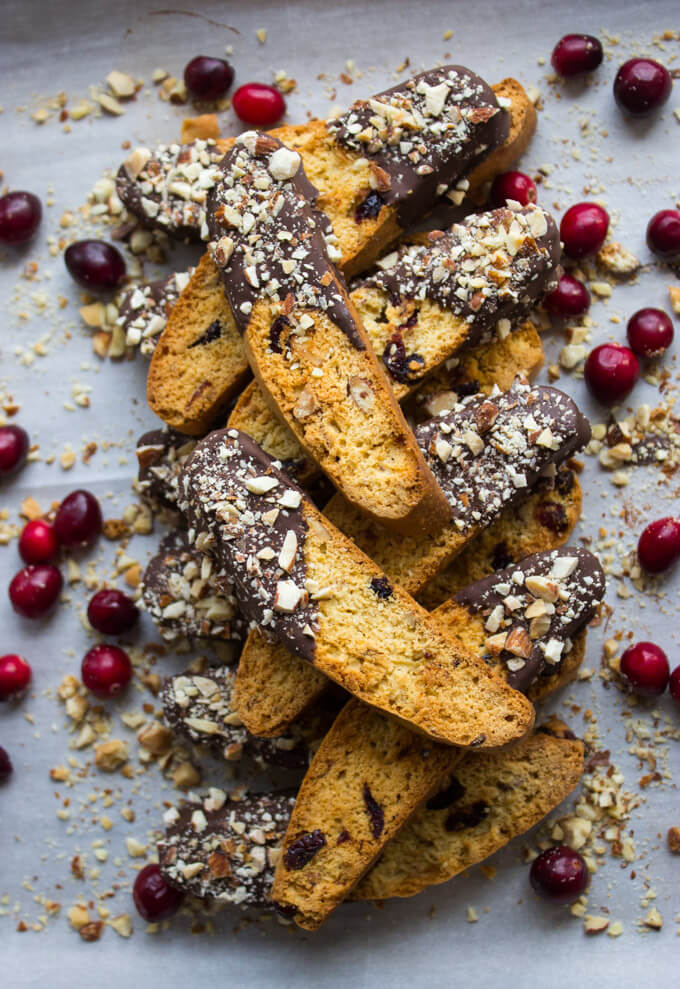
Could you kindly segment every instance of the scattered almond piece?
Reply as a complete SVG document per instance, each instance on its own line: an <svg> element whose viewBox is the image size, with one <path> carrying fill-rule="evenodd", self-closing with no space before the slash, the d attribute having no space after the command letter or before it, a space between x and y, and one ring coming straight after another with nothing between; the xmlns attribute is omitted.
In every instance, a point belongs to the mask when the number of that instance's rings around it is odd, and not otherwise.
<svg viewBox="0 0 680 989"><path fill-rule="evenodd" d="M603 916L586 915L584 922L584 930L586 934L591 935L599 934L608 929L609 921L607 917Z"/></svg>

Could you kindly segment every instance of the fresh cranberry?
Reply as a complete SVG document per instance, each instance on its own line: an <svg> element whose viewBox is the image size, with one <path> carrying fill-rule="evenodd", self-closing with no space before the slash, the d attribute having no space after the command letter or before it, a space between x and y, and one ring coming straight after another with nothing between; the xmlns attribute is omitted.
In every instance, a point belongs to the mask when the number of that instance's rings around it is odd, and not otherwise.
<svg viewBox="0 0 680 989"><path fill-rule="evenodd" d="M680 520L673 517L664 517L648 524L639 537L637 549L638 559L644 570L651 574L659 574L670 568L680 557Z"/></svg>
<svg viewBox="0 0 680 989"><path fill-rule="evenodd" d="M225 60L208 56L197 56L188 63L184 70L184 80L187 88L194 97L201 100L212 101L217 100L224 96L232 84L234 77L234 71L231 65Z"/></svg>
<svg viewBox="0 0 680 989"><path fill-rule="evenodd" d="M490 192L490 199L493 206L500 207L504 206L508 200L518 201L522 206L537 202L537 188L531 177L519 171L508 171L497 176L493 181Z"/></svg>
<svg viewBox="0 0 680 989"><path fill-rule="evenodd" d="M57 536L61 544L69 549L88 547L96 541L102 530L103 523L101 510L98 500L89 492L85 490L76 490L67 496L60 505L57 511L54 524Z"/></svg>
<svg viewBox="0 0 680 989"><path fill-rule="evenodd" d="M672 672L669 679L669 688L671 696L676 703L680 706L680 666L677 666Z"/></svg>
<svg viewBox="0 0 680 989"><path fill-rule="evenodd" d="M118 589L104 589L97 592L92 598L88 607L88 619L95 630L106 635L120 635L129 631L137 622L139 615L138 609L130 597Z"/></svg>
<svg viewBox="0 0 680 989"><path fill-rule="evenodd" d="M26 460L30 444L29 436L24 429L16 425L5 425L0 427L0 478L8 476L16 472L22 467Z"/></svg>
<svg viewBox="0 0 680 989"><path fill-rule="evenodd" d="M566 34L557 44L553 50L551 58L551 63L556 72L563 77L570 77L593 71L600 65L603 59L603 50L600 40L593 36L582 34Z"/></svg>
<svg viewBox="0 0 680 989"><path fill-rule="evenodd" d="M615 343L605 343L593 349L586 360L584 371L585 381L592 394L603 404L613 404L624 400L635 385L639 375L639 364L635 355L628 347Z"/></svg>
<svg viewBox="0 0 680 989"><path fill-rule="evenodd" d="M561 277L556 288L546 296L544 303L549 312L555 317L575 317L583 315L587 312L590 306L591 299L589 291L583 283L565 272Z"/></svg>
<svg viewBox="0 0 680 989"><path fill-rule="evenodd" d="M670 670L666 654L660 647L650 642L640 642L631 646L622 654L620 662L620 670L622 674L629 682L636 693L647 696L658 696L664 692L668 683Z"/></svg>
<svg viewBox="0 0 680 989"><path fill-rule="evenodd" d="M26 691L31 681L32 673L30 665L21 657L14 653L0 657L0 701L7 701L19 699Z"/></svg>
<svg viewBox="0 0 680 989"><path fill-rule="evenodd" d="M674 331L671 319L664 311L654 308L643 308L632 315L627 325L627 335L630 346L636 355L646 357L660 357L673 341Z"/></svg>
<svg viewBox="0 0 680 989"><path fill-rule="evenodd" d="M0 745L0 783L6 782L12 774L13 768L10 758L6 750Z"/></svg>
<svg viewBox="0 0 680 989"><path fill-rule="evenodd" d="M568 904L577 899L587 888L590 877L589 871L584 859L578 852L565 845L554 847L543 852L532 863L530 871L530 883L537 894L543 898L559 904Z"/></svg>
<svg viewBox="0 0 680 989"><path fill-rule="evenodd" d="M24 562L29 564L46 563L55 557L59 548L59 543L54 526L48 521L41 519L36 519L28 522L20 535L18 545L19 552Z"/></svg>
<svg viewBox="0 0 680 989"><path fill-rule="evenodd" d="M101 644L93 647L86 654L82 662L81 671L83 683L92 693L101 698L110 698L120 693L128 684L132 676L132 667L127 653L117 646L110 644Z"/></svg>
<svg viewBox="0 0 680 989"><path fill-rule="evenodd" d="M46 615L55 606L63 585L63 578L57 567L50 564L27 565L17 573L12 580L9 587L9 596L14 610L26 618L37 619Z"/></svg>
<svg viewBox="0 0 680 989"><path fill-rule="evenodd" d="M243 122L256 126L270 126L276 123L286 112L286 104L279 90L269 85L257 83L248 83L238 88L234 94L232 100L233 107L236 114Z"/></svg>
<svg viewBox="0 0 680 989"><path fill-rule="evenodd" d="M133 887L133 899L138 912L147 922L157 922L168 918L175 914L182 904L185 894L168 884L162 874L157 864L150 864L143 868L138 874Z"/></svg>
<svg viewBox="0 0 680 989"><path fill-rule="evenodd" d="M578 259L597 253L605 240L609 224L609 215L599 204L583 202L570 207L562 218L560 229L560 236L564 246L565 253L573 258Z"/></svg>
<svg viewBox="0 0 680 989"><path fill-rule="evenodd" d="M92 292L110 292L118 288L125 277L126 271L125 261L119 251L112 245L100 240L87 239L73 243L66 249L64 257L67 269L78 285Z"/></svg>
<svg viewBox="0 0 680 989"><path fill-rule="evenodd" d="M658 212L649 221L646 234L647 244L650 250L662 260L671 263L680 263L680 210L666 209Z"/></svg>
<svg viewBox="0 0 680 989"><path fill-rule="evenodd" d="M614 97L619 107L632 116L640 117L648 115L661 107L670 97L672 82L670 74L665 67L653 59L641 58L632 58L619 68L614 83Z"/></svg>
<svg viewBox="0 0 680 989"><path fill-rule="evenodd" d="M34 194L24 191L15 191L0 197L0 242L13 245L25 243L33 237L39 227L42 217L42 207L40 201Z"/></svg>

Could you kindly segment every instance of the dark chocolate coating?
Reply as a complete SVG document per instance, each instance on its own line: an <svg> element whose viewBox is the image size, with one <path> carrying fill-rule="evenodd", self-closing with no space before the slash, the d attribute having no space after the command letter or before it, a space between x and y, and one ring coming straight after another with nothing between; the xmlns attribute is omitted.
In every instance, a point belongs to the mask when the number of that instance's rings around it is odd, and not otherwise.
<svg viewBox="0 0 680 989"><path fill-rule="evenodd" d="M138 486L141 493L151 504L154 509L157 505L177 512L177 485L179 474L184 463L197 442L196 437L189 436L169 428L150 430L138 439L136 451L139 466L138 475Z"/></svg>

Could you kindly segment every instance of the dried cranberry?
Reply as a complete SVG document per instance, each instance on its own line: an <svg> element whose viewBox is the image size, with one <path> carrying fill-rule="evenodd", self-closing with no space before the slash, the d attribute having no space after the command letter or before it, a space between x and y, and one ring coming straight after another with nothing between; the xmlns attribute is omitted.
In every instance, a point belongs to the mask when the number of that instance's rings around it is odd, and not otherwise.
<svg viewBox="0 0 680 989"><path fill-rule="evenodd" d="M30 665L21 657L14 653L0 657L0 701L4 702L18 699L24 695L31 681L32 673Z"/></svg>
<svg viewBox="0 0 680 989"><path fill-rule="evenodd" d="M382 808L372 795L369 785L366 782L363 787L363 797L367 812L372 836L376 840L380 837L384 829L384 812Z"/></svg>
<svg viewBox="0 0 680 989"><path fill-rule="evenodd" d="M649 307L638 310L629 320L627 326L627 337L631 348L636 355L651 358L661 356L673 341L674 332L671 318L662 310Z"/></svg>
<svg viewBox="0 0 680 989"><path fill-rule="evenodd" d="M488 815L490 811L490 806L483 801L477 801L471 805L454 810L447 817L444 823L444 827L447 832L454 832L463 830L474 827L481 823Z"/></svg>
<svg viewBox="0 0 680 989"><path fill-rule="evenodd" d="M519 171L509 171L499 174L493 181L490 192L490 201L493 206L500 207L505 206L508 200L519 202L523 206L537 202L537 192L535 183L528 175Z"/></svg>
<svg viewBox="0 0 680 989"><path fill-rule="evenodd" d="M620 671L636 693L646 696L659 696L665 691L670 673L670 668L666 654L659 646L650 642L639 642L626 649L620 659Z"/></svg>
<svg viewBox="0 0 680 989"><path fill-rule="evenodd" d="M77 284L91 292L112 292L120 286L125 277L126 271L125 261L119 251L110 244L98 240L88 239L73 243L67 248L64 256L66 267Z"/></svg>
<svg viewBox="0 0 680 989"><path fill-rule="evenodd" d="M24 191L15 191L6 194L0 198L0 243L12 245L25 243L33 237L39 227L42 216L42 207L40 201L34 194Z"/></svg>
<svg viewBox="0 0 680 989"><path fill-rule="evenodd" d="M513 557L509 552L507 544L505 541L501 541L494 546L491 561L493 570L498 570L503 569L513 561Z"/></svg>
<svg viewBox="0 0 680 989"><path fill-rule="evenodd" d="M127 653L117 646L110 644L100 644L90 649L86 654L82 662L81 671L83 683L92 693L101 698L106 699L119 694L130 682L132 675L132 667Z"/></svg>
<svg viewBox="0 0 680 989"><path fill-rule="evenodd" d="M567 904L577 899L587 888L590 876L585 860L577 851L563 845L554 847L543 852L532 863L530 871L530 884L540 897L556 903Z"/></svg>
<svg viewBox="0 0 680 989"><path fill-rule="evenodd" d="M540 524L552 532L558 534L564 532L568 527L568 518L564 506L558 502L548 501L544 501L538 506L537 513L537 518Z"/></svg>
<svg viewBox="0 0 680 989"><path fill-rule="evenodd" d="M680 706L680 666L677 666L672 672L669 679L669 689L671 696L676 703Z"/></svg>
<svg viewBox="0 0 680 989"><path fill-rule="evenodd" d="M680 520L673 517L665 517L653 521L647 525L639 537L637 549L638 559L644 570L651 574L660 574L675 564L680 557Z"/></svg>
<svg viewBox="0 0 680 989"><path fill-rule="evenodd" d="M559 469L555 478L555 489L564 496L566 496L573 490L575 479L575 475L573 471L567 468L563 467Z"/></svg>
<svg viewBox="0 0 680 989"><path fill-rule="evenodd" d="M176 913L181 906L185 895L182 891L176 889L167 883L157 864L150 864L143 868L137 875L133 889L133 899L137 910L144 920L151 923L167 919Z"/></svg>
<svg viewBox="0 0 680 989"><path fill-rule="evenodd" d="M401 333L397 330L391 336L383 351L382 360L389 374L397 381L404 384L413 383L420 375L425 363L424 359L421 355L414 353L407 355L406 350Z"/></svg>
<svg viewBox="0 0 680 989"><path fill-rule="evenodd" d="M186 66L184 70L184 81L189 92L197 99L211 101L218 100L226 94L233 82L234 76L234 71L231 65L225 60L208 56L195 56Z"/></svg>
<svg viewBox="0 0 680 989"><path fill-rule="evenodd" d="M54 526L48 521L41 519L36 519L28 522L22 531L18 543L19 552L24 562L31 564L46 563L55 557L59 549L59 543Z"/></svg>
<svg viewBox="0 0 680 989"><path fill-rule="evenodd" d="M90 492L81 489L71 493L62 501L57 511L55 519L55 529L61 544L69 549L89 547L94 544L101 532L103 526L101 509L98 500Z"/></svg>
<svg viewBox="0 0 680 989"><path fill-rule="evenodd" d="M619 68L613 86L615 99L619 107L632 116L641 117L650 114L666 103L670 96L672 85L671 76L667 69L656 60L645 58L631 58Z"/></svg>
<svg viewBox="0 0 680 989"><path fill-rule="evenodd" d="M237 89L233 96L232 101L233 108L237 116L245 123L256 126L272 126L286 113L286 104L279 90L272 86L258 83L248 83Z"/></svg>
<svg viewBox="0 0 680 989"><path fill-rule="evenodd" d="M586 360L584 371L585 382L596 399L605 404L613 404L622 401L629 395L639 376L639 364L637 358L629 348L616 343L605 343L593 349Z"/></svg>
<svg viewBox="0 0 680 989"><path fill-rule="evenodd" d="M306 866L326 843L325 834L316 828L314 831L300 834L284 852L284 864L288 870L299 870Z"/></svg>
<svg viewBox="0 0 680 989"><path fill-rule="evenodd" d="M563 242L565 253L572 258L579 259L596 253L601 247L605 240L609 225L609 217L604 208L594 203L583 202L570 207L563 217L560 226L560 237Z"/></svg>
<svg viewBox="0 0 680 989"><path fill-rule="evenodd" d="M44 617L56 604L63 585L63 578L58 568L50 564L28 565L15 575L9 586L9 594L12 605L16 612L27 618L36 619Z"/></svg>
<svg viewBox="0 0 680 989"><path fill-rule="evenodd" d="M392 587L387 578L383 577L373 578L370 583L371 590L381 599L387 599L391 597L393 593Z"/></svg>
<svg viewBox="0 0 680 989"><path fill-rule="evenodd" d="M565 272L561 277L556 288L544 298L544 303L551 315L559 318L574 317L583 315L588 311L591 301L590 293L583 283Z"/></svg>
<svg viewBox="0 0 680 989"><path fill-rule="evenodd" d="M281 345L281 336L285 328L291 326L290 320L285 315L280 315L272 322L270 329L270 348L273 353L279 354L283 353L283 349Z"/></svg>
<svg viewBox="0 0 680 989"><path fill-rule="evenodd" d="M647 245L652 252L663 261L673 264L680 263L680 210L672 209L665 209L656 213L648 223L646 234Z"/></svg>
<svg viewBox="0 0 680 989"><path fill-rule="evenodd" d="M448 787L436 794L427 801L426 806L428 810L441 810L449 807L460 799L465 794L465 789L458 779L454 775Z"/></svg>
<svg viewBox="0 0 680 989"><path fill-rule="evenodd" d="M19 470L25 462L28 454L30 443L29 436L23 428L13 424L0 426L0 479L9 476Z"/></svg>
<svg viewBox="0 0 680 989"><path fill-rule="evenodd" d="M377 191L372 190L356 208L355 213L355 218L356 222L374 218L378 216L384 203L382 196Z"/></svg>
<svg viewBox="0 0 680 989"><path fill-rule="evenodd" d="M191 349L196 347L203 346L213 342L221 337L222 328L219 320L214 320L201 335L190 344L187 349Z"/></svg>
<svg viewBox="0 0 680 989"><path fill-rule="evenodd" d="M551 58L552 67L560 75L567 78L590 72L599 67L603 59L603 52L602 45L598 38L584 34L567 34L561 38L553 50Z"/></svg>
<svg viewBox="0 0 680 989"><path fill-rule="evenodd" d="M13 768L8 752L0 745L0 783L5 783L11 776L13 772Z"/></svg>
<svg viewBox="0 0 680 989"><path fill-rule="evenodd" d="M88 606L88 618L93 628L104 635L121 635L129 631L137 622L139 615L139 610L130 597L118 589L104 589L97 592L92 598Z"/></svg>

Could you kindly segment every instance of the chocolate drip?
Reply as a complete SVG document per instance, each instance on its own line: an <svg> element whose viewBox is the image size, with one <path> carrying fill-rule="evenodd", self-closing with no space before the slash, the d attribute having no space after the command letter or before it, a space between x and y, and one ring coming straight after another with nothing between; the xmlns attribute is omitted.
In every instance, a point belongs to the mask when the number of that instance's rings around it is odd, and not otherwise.
<svg viewBox="0 0 680 989"><path fill-rule="evenodd" d="M334 248L334 237L327 217L312 207L319 194L306 177L299 154L288 149L277 139L251 131L241 135L220 164L221 179L210 193L208 205L209 249L219 270L234 317L240 331L245 332L253 307L260 298L281 304L273 322L278 326L281 314L286 317L292 333L301 336L313 332L314 311L322 310L344 332L355 348L363 350L365 345L347 303L346 289L329 256L329 247Z"/></svg>
<svg viewBox="0 0 680 989"><path fill-rule="evenodd" d="M605 578L597 558L584 548L568 546L530 556L460 591L455 597L456 602L466 607L472 613L485 615L486 647L491 652L502 657L507 668L506 679L511 686L524 692L540 676L554 674L571 646L571 640L591 619L605 592Z"/></svg>
<svg viewBox="0 0 680 989"><path fill-rule="evenodd" d="M367 100L359 100L347 111L326 125L342 146L370 160L374 168L377 190L385 203L396 207L402 227L433 207L438 197L477 163L505 141L509 132L509 115L499 104L492 90L481 78L462 66L449 65L420 74Z"/></svg>

